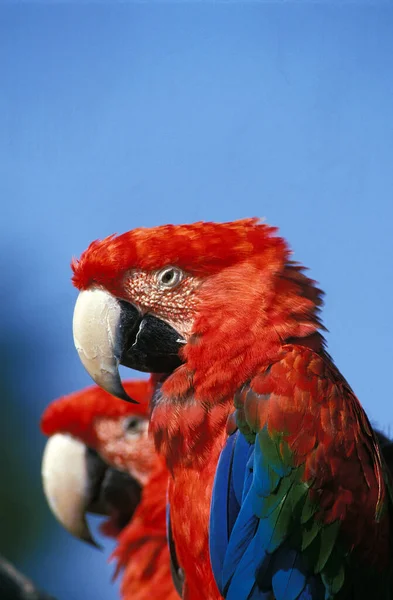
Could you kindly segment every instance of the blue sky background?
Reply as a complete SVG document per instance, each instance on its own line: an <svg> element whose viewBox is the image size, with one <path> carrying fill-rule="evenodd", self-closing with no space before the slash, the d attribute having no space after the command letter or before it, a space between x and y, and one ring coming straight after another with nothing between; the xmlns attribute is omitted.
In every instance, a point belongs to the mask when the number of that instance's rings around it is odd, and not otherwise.
<svg viewBox="0 0 393 600"><path fill-rule="evenodd" d="M38 430L38 419L45 405L55 397L91 383L72 346L71 321L76 292L70 284L70 258L81 253L92 239L143 225L200 220L230 220L246 216L261 216L279 227L295 251L295 258L306 264L327 294L324 315L330 351L374 421L387 428L393 424L391 383L392 363L393 145L393 4L376 0L372 3L235 3L65 4L0 4L0 248L1 287L0 340L2 376L8 391L2 401L7 416L0 439L1 452L14 467L5 493L18 514L0 514L0 542L5 553L10 535L15 543L7 555L57 598L116 598L104 556L72 540L52 519L42 496L39 469L44 441Z"/></svg>

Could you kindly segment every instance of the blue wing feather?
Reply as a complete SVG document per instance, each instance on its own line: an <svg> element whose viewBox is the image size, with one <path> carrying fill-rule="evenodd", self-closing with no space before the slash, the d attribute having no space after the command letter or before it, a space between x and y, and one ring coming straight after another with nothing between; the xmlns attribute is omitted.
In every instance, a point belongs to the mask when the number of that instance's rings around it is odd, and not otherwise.
<svg viewBox="0 0 393 600"><path fill-rule="evenodd" d="M293 487L292 471L290 466L268 461L263 455L260 443L249 444L241 433L237 432L229 437L219 461L213 491L210 524L210 549L213 572L221 594L228 600L271 600L273 593L276 600L324 600L326 591L320 577L310 572L301 554L290 547L287 540L288 530L282 526L290 516L290 508L285 502ZM280 519L280 527L276 526Z"/></svg>
<svg viewBox="0 0 393 600"><path fill-rule="evenodd" d="M225 596L227 600L271 600L271 592L261 590L257 584L255 576L255 562L251 545L249 545L242 557L237 567L234 575L229 585Z"/></svg>
<svg viewBox="0 0 393 600"><path fill-rule="evenodd" d="M277 551L273 566L272 585L273 591L276 597L282 598L282 600L296 600L304 589L307 582L307 576L302 559L296 551L286 546L284 546Z"/></svg>
<svg viewBox="0 0 393 600"><path fill-rule="evenodd" d="M238 430L235 435L237 436L236 439L232 467L230 475L232 480L236 497L240 508L243 498L243 493L245 485L245 478L247 475L247 468L250 457L253 453L254 445L249 444L241 433Z"/></svg>
<svg viewBox="0 0 393 600"><path fill-rule="evenodd" d="M224 590L227 588L244 554L251 542L255 534L259 521L254 512L251 491L243 503L243 505L231 534L222 570L222 585ZM255 576L255 568L254 570L254 578Z"/></svg>
<svg viewBox="0 0 393 600"><path fill-rule="evenodd" d="M235 448L238 432L228 437L228 440L221 454L218 465L212 495L209 544L210 557L213 573L218 586L221 592L221 583L224 560L227 550L229 535L229 526L235 522L240 506L236 499L231 474Z"/></svg>

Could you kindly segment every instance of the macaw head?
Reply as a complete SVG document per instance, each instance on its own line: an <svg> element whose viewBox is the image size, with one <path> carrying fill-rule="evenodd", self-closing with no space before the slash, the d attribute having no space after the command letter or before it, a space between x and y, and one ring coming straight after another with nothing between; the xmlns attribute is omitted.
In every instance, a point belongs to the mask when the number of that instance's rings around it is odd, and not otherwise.
<svg viewBox="0 0 393 600"><path fill-rule="evenodd" d="M86 521L86 512L109 515L109 521L105 524L104 531L115 535L129 522L141 498L141 490L155 467L156 459L153 442L148 435L148 405L152 392L151 381L127 381L124 386L128 393L138 400L138 405L121 402L97 386L88 388L53 401L46 409L41 420L41 429L49 438L44 451L42 465L43 488L50 508L61 524L73 535L95 545Z"/></svg>
<svg viewBox="0 0 393 600"><path fill-rule="evenodd" d="M122 386L118 370L120 364L139 370L158 374L155 378L166 383L169 376L183 366L184 381L193 388L195 398L207 400L214 395L218 400L236 390L237 386L249 379L262 357L271 358L286 342L301 338L310 344L324 344L317 330L321 327L318 316L322 295L298 265L290 261L290 252L284 240L277 235L276 229L251 218L228 223L197 223L189 225L167 225L149 229L142 228L92 243L79 259L72 262L74 284L80 291L75 308L73 326L75 344L83 364L97 384L120 398L130 399ZM177 376L177 391L180 398L183 389Z"/></svg>

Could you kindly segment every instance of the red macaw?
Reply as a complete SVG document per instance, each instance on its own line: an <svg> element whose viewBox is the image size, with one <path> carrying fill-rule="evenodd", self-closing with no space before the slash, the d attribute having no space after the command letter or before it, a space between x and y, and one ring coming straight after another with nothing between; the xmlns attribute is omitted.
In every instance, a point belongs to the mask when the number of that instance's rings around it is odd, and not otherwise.
<svg viewBox="0 0 393 600"><path fill-rule="evenodd" d="M185 574L184 599L205 598L299 600L351 600L392 598L392 498L390 481L377 438L360 403L326 351L320 318L322 293L304 273L302 268L291 260L287 243L277 235L277 230L252 218L230 223L200 223L135 230L92 243L73 266L73 282L80 291L74 314L74 340L82 362L97 384L121 398L128 399L118 372L119 364L155 374L156 389L152 402L151 427L158 452L164 455L172 475L169 491L171 529L177 554Z"/></svg>
<svg viewBox="0 0 393 600"><path fill-rule="evenodd" d="M152 384L146 380L126 382L124 386L128 393L138 400L140 404L128 404L117 400L97 386L91 387L54 401L47 407L43 415L41 425L43 431L49 438L44 452L42 473L45 493L52 511L66 529L79 538L94 543L88 528L85 517L87 511L109 514L111 518L101 527L104 533L117 537L117 546L112 556L117 562L115 576L124 568L121 584L121 597L125 600L150 600L151 596L169 600L179 598L172 581L166 534L166 499L168 475L163 459L155 453L153 440L148 434L148 403L152 394ZM108 464L121 470L108 469Z"/></svg>

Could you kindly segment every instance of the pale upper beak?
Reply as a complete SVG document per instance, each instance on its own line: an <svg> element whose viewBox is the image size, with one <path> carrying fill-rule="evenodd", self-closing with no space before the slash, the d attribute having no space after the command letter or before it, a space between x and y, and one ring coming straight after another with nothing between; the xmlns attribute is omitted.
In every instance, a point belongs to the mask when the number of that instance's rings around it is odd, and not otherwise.
<svg viewBox="0 0 393 600"><path fill-rule="evenodd" d="M89 472L101 469L98 461L94 469L89 465L86 445L66 434L56 434L48 439L44 452L42 463L42 476L44 493L52 512L62 526L74 536L91 544L97 546L90 532L86 519L86 513L93 499ZM105 467L103 462L102 470L104 473Z"/></svg>
<svg viewBox="0 0 393 600"><path fill-rule="evenodd" d="M124 390L118 370L120 364L141 371L153 373L170 373L181 364L178 352L185 342L181 335L168 323L153 314L143 313L133 304L116 298L100 287L80 292L75 307L73 321L74 342L80 358L85 368L96 383L112 395L122 399L134 402Z"/></svg>
<svg viewBox="0 0 393 600"><path fill-rule="evenodd" d="M121 307L117 299L104 290L97 288L80 292L76 302L73 319L73 329L74 343L83 365L94 381L102 388L116 397L129 401L134 402L124 390L118 370L121 354L121 348L119 344L120 337L119 333L122 328Z"/></svg>
<svg viewBox="0 0 393 600"><path fill-rule="evenodd" d="M90 532L86 518L86 512L110 517L111 524L115 530L120 531L129 523L141 499L141 484L128 473L109 465L93 450L75 438L67 434L58 433L49 438L44 451L42 463L42 476L44 492L52 512L63 527L76 537L98 547Z"/></svg>

